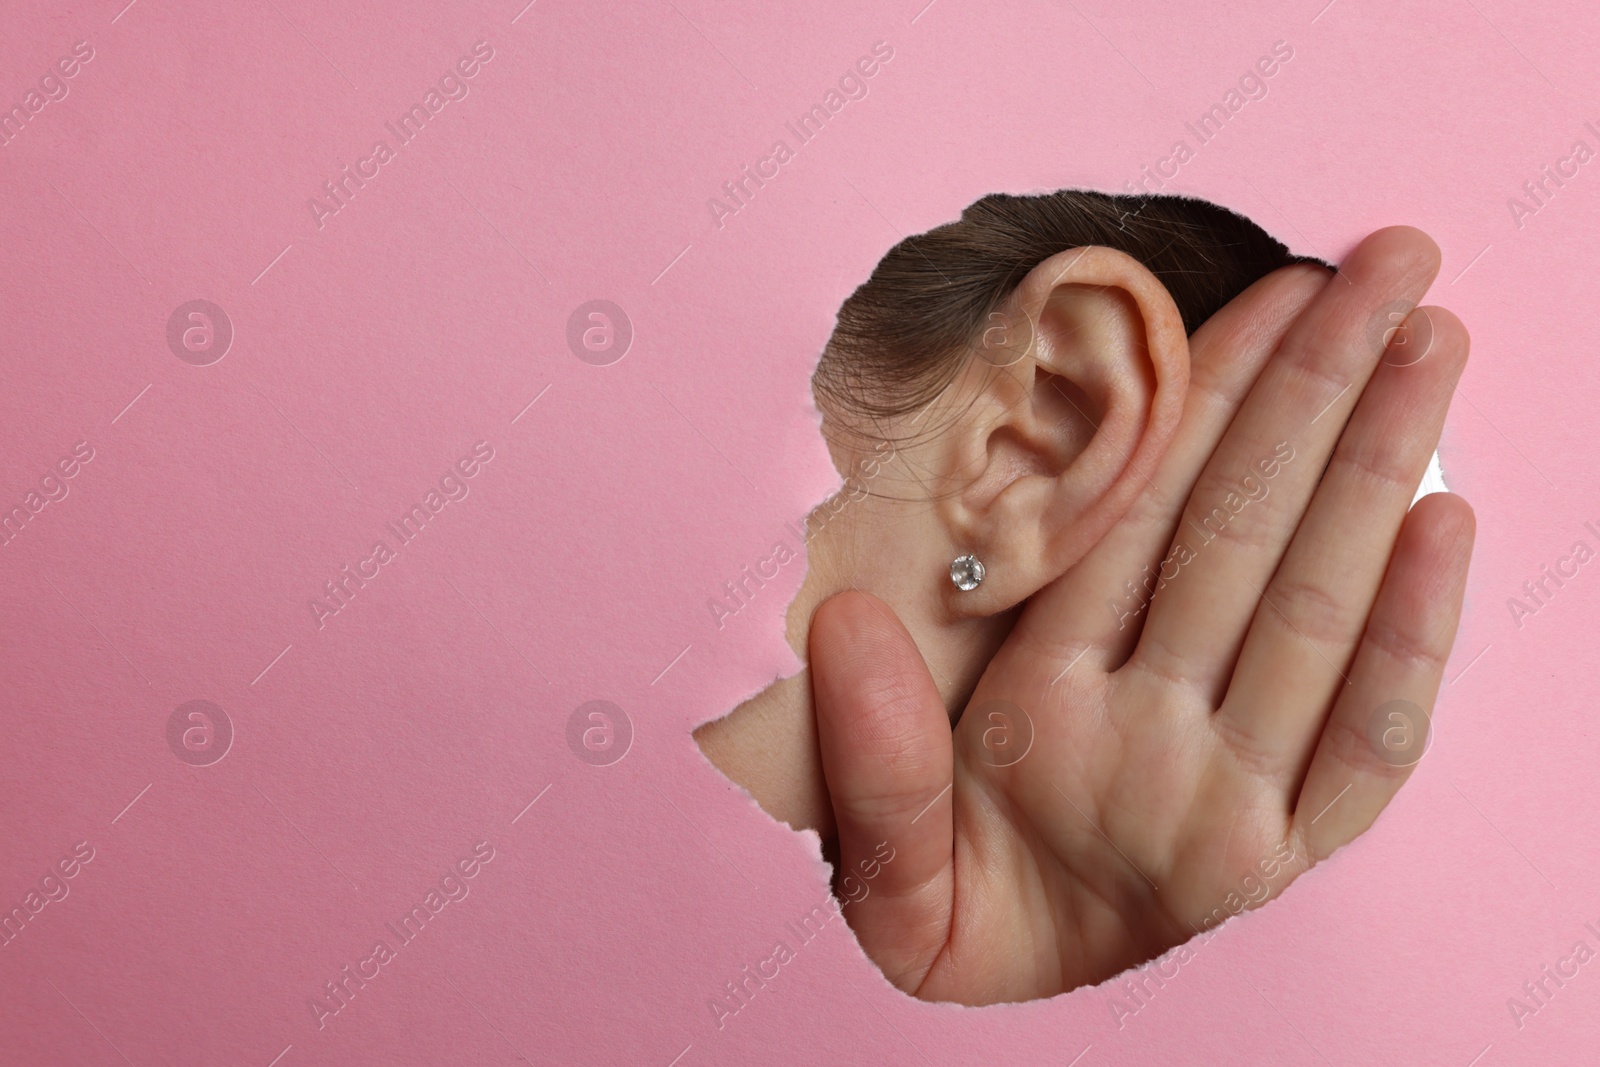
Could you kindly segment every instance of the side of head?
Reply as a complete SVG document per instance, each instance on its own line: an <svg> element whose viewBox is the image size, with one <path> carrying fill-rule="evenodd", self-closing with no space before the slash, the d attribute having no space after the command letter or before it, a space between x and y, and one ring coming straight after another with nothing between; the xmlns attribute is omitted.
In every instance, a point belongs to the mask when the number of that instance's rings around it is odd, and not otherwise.
<svg viewBox="0 0 1600 1067"><path fill-rule="evenodd" d="M1124 516L1171 439L1184 407L1189 367L1188 336L1234 297L1277 269L1302 261L1251 222L1206 202L1170 197L1128 197L1069 190L1036 196L989 195L966 209L958 221L898 243L845 303L812 381L826 440L845 487L806 518L808 574L788 613L788 641L805 658L813 615L822 601L851 587L872 593L893 608L928 663L952 714L958 713L1015 619L1017 606L1065 572ZM831 836L832 814L822 773L808 677L783 679L694 733L706 757L778 819ZM965 553L978 557L987 572L978 588L962 592L950 581L951 562Z"/></svg>
<svg viewBox="0 0 1600 1067"><path fill-rule="evenodd" d="M960 220L898 243L846 302L812 381L831 455L847 479L848 507L832 507L810 541L809 577L791 612L791 641L803 648L803 632L817 603L848 587L870 591L895 607L936 671L952 682L946 696L957 707L1010 625L1010 610L1066 571L1123 517L1170 441L1181 416L1188 384L1188 335L1257 279L1302 259L1240 215L1202 201L1175 197L1130 197L1069 190L1036 196L991 195L966 208ZM947 577L952 559L970 553L984 563L985 577L979 588L962 592Z"/></svg>

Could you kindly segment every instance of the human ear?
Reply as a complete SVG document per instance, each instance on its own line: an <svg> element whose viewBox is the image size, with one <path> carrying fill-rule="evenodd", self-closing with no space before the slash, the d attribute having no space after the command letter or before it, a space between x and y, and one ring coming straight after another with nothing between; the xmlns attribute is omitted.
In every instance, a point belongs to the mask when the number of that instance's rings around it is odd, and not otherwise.
<svg viewBox="0 0 1600 1067"><path fill-rule="evenodd" d="M987 575L979 587L965 593L948 584L947 601L955 615L989 615L1019 604L1075 564L1128 512L1172 439L1182 414L1189 373L1188 339L1180 313L1161 281L1136 259L1112 248L1091 246L1065 250L1036 265L991 318L954 381L937 460L946 488L936 505L955 555L971 552L983 562Z"/></svg>

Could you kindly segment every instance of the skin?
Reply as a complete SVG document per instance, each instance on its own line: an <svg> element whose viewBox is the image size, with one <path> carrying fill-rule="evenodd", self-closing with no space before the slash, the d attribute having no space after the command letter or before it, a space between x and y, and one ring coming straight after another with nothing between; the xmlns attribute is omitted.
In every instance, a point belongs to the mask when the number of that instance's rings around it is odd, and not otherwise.
<svg viewBox="0 0 1600 1067"><path fill-rule="evenodd" d="M1261 903L1368 828L1411 773L1368 740L1379 706L1402 699L1430 714L1456 630L1474 531L1471 508L1450 493L1409 504L1437 440L1468 346L1465 328L1442 308L1417 309L1384 353L1370 329L1396 299L1412 307L1438 272L1438 248L1421 232L1401 227L1375 232L1335 274L1292 267L1259 281L1188 338L1174 338L1161 300L1123 263L1077 260L1064 276L1043 265L1020 286L1014 310L1033 331L1028 357L1001 369L978 358L947 391L952 422L914 458L924 491L863 512L812 549L814 571L796 605L809 621L810 675L779 684L700 735L708 756L792 822L836 833L840 871L870 872L869 891L845 912L866 953L900 989L926 999L978 1004L1053 996L1151 959L1236 910ZM991 564L991 576L971 594L929 579L965 549ZM1158 572L1168 577L1135 615L1127 584ZM1194 531L1221 505L1231 514L1207 539ZM1237 495L1246 472L1256 477L1252 500ZM1194 549L1180 568L1171 566L1178 543ZM1431 334L1423 358L1403 344ZM855 454L835 443L836 463Z"/></svg>
<svg viewBox="0 0 1600 1067"><path fill-rule="evenodd" d="M1179 315L1162 285L1134 259L1108 249L1068 249L1037 266L1006 304L1006 345L973 353L957 378L923 409L883 424L865 424L826 408L823 429L836 465L854 484L808 520L808 572L787 614L790 645L803 656L814 613L825 599L845 589L867 590L891 606L928 659L952 722L1014 622L1020 603L1063 573L1122 517L1146 480L1136 462L1150 468L1176 429L1188 380L1189 357ZM821 764L809 672L772 686L695 734L707 756L776 818L833 839L835 826ZM949 582L937 580L957 554L975 551L991 568L981 589L957 596ZM1265 305L1282 304L1287 285L1267 286ZM1287 273L1305 284L1323 273L1304 269Z"/></svg>

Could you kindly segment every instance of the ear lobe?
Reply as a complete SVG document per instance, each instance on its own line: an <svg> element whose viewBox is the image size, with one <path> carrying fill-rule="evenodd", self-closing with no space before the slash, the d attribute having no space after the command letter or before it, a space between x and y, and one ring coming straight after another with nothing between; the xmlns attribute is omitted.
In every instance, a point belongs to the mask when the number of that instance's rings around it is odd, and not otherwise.
<svg viewBox="0 0 1600 1067"><path fill-rule="evenodd" d="M1082 558L1128 510L1153 473L1181 419L1189 373L1188 342L1180 314L1163 284L1140 261L1110 247L1091 246L1062 252L1034 267L998 311L1001 321L989 323L959 381L970 401L950 440L949 469L958 488L940 504L957 550L976 554L985 564L987 578L978 589L963 593L950 587L951 607L961 615L987 615L1008 609L1039 590Z"/></svg>

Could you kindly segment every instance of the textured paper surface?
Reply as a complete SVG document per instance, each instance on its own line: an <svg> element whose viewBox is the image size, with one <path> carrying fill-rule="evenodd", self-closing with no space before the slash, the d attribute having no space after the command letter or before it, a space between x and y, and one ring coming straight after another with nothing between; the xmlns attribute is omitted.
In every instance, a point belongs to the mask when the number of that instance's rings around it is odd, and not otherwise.
<svg viewBox="0 0 1600 1067"><path fill-rule="evenodd" d="M0 1061L9 1064L882 1063L1577 1063L1593 1057L1600 963L1566 964L1579 940L1600 951L1593 703L1600 563L1529 602L1522 584L1599 537L1593 299L1600 162L1574 161L1575 141L1600 152L1599 19L1583 5L1434 2L934 4L442 3L120 1L63 6L12 0L0 49L0 105L17 104L0 156L5 388L0 389L0 507L25 509L1 549L0 908L23 910L0 953ZM1434 294L1470 324L1475 349L1441 447L1446 478L1478 506L1479 538L1463 629L1440 701L1433 750L1376 829L1259 913L1229 925L1120 1018L1116 985L1020 1006L971 1010L913 1002L885 984L839 919L805 943L787 931L828 894L814 842L774 824L700 758L689 731L797 664L782 640L782 613L803 575L797 560L719 630L705 604L835 486L806 380L840 302L895 240L946 221L983 193L1134 183L1164 167L1163 186L1242 210L1299 251L1337 260L1369 229L1401 221L1427 228L1445 252ZM795 958L720 1028L707 1003L781 939ZM1203 145L1189 128L1281 42L1293 55ZM789 129L881 43L892 54L807 142ZM610 701L611 764L580 760L588 701ZM748 166L770 175L736 212L709 207ZM408 141L388 129L416 104L427 119ZM427 521L409 541L390 531L415 504ZM393 929L418 905L427 919L408 941Z"/></svg>

